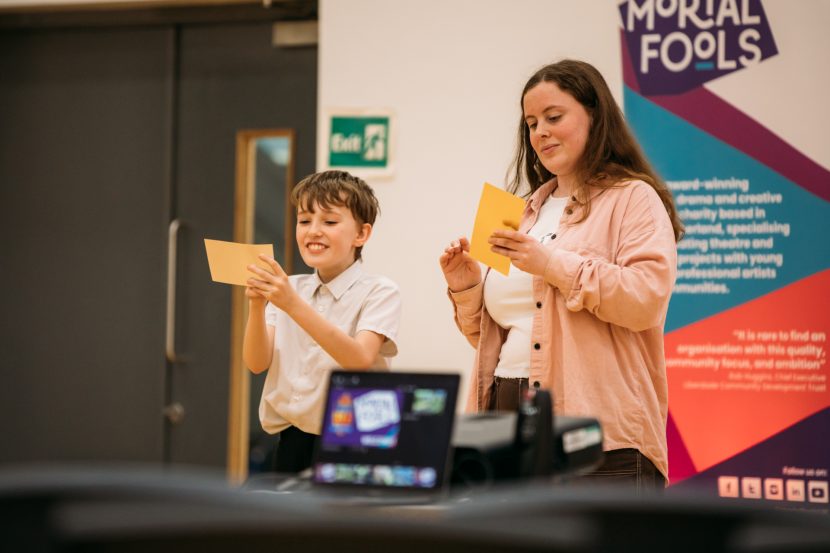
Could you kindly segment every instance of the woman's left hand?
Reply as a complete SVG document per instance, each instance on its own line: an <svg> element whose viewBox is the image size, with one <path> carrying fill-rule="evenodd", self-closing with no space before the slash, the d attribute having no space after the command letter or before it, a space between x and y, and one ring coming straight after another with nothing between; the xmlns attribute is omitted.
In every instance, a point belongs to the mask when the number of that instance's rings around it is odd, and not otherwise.
<svg viewBox="0 0 830 553"><path fill-rule="evenodd" d="M534 275L542 276L550 258L551 252L546 248L535 238L527 234L512 230L495 230L488 240L492 246L491 251L509 257L513 265L521 270Z"/></svg>

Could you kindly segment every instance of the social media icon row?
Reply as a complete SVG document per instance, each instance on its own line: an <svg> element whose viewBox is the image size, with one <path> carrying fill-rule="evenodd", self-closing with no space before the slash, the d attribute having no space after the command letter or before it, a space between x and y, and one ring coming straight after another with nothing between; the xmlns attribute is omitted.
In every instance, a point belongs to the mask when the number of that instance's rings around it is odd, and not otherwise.
<svg viewBox="0 0 830 553"><path fill-rule="evenodd" d="M781 501L785 500L795 502L828 503L828 482L815 480L807 481L796 479L766 478L753 477L719 476L718 481L718 493L719 497L733 498L764 499Z"/></svg>

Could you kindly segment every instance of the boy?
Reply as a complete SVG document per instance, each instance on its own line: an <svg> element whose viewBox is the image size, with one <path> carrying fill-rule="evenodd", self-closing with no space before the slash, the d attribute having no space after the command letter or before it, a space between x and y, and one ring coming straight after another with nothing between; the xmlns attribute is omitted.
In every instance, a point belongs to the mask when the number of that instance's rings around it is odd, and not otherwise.
<svg viewBox="0 0 830 553"><path fill-rule="evenodd" d="M292 189L291 200L297 207L296 239L303 261L315 270L314 274L287 276L273 257L259 256L271 266L271 273L252 264L247 268L254 275L248 282L249 313L243 345L243 360L254 374L268 369L259 409L263 429L269 433L280 433L276 464L276 472L297 473L310 466L315 439L321 430L328 371L335 367L354 369L389 368L385 359L398 353L395 341L400 319L401 302L398 287L386 277L367 274L362 271L361 250L370 237L379 206L371 188L362 180L344 171L325 171L305 178Z"/></svg>

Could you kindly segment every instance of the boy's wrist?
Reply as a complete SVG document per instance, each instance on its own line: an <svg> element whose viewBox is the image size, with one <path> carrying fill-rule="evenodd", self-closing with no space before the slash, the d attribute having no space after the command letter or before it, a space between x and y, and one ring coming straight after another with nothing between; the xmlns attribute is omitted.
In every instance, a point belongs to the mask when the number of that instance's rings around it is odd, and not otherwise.
<svg viewBox="0 0 830 553"><path fill-rule="evenodd" d="M284 303L280 307L284 312L290 316L296 313L297 307L304 303L297 294L289 294L285 299Z"/></svg>

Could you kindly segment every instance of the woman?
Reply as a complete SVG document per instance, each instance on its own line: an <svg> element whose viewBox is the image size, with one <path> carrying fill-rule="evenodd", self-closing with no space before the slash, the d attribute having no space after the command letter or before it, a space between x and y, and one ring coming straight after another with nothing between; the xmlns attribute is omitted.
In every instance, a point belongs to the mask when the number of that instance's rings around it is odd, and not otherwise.
<svg viewBox="0 0 830 553"><path fill-rule="evenodd" d="M514 410L528 385L551 390L557 414L597 417L603 426L605 461L590 477L604 482L615 480L633 483L638 489L665 487L668 470L666 438L667 392L662 330L676 273L676 243L684 234L670 192L648 163L632 135L601 74L592 66L581 61L565 60L539 69L522 90L518 142L511 193L529 185L529 198L518 230L497 231L489 238L494 252L510 257L513 266L508 277L488 270L483 280L479 264L470 257L466 237L453 241L440 258L459 328L477 351L468 409Z"/></svg>

